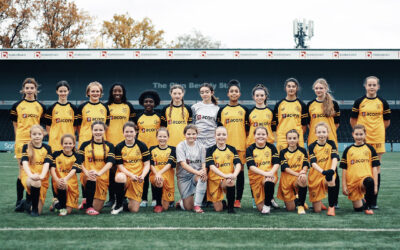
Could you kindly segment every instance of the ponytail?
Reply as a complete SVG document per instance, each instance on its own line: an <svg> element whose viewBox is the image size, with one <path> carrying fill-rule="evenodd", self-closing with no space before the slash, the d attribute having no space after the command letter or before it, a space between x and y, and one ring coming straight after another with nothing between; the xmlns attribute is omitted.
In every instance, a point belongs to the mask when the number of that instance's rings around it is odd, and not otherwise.
<svg viewBox="0 0 400 250"><path fill-rule="evenodd" d="M322 104L323 108L323 112L325 116L330 117L332 117L336 115L336 110L335 112L333 101L334 99L330 93L331 92L329 86L328 82L323 78L318 78L314 83L312 87L313 91L315 88L316 84L320 84L323 85L326 90L325 98L324 99Z"/></svg>

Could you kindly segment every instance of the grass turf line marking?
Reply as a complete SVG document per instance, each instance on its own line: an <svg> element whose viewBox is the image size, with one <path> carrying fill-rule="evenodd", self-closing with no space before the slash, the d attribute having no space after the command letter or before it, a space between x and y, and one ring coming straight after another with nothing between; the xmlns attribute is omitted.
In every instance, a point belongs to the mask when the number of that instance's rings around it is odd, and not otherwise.
<svg viewBox="0 0 400 250"><path fill-rule="evenodd" d="M92 231L110 231L108 230L117 231L182 231L186 230L191 231L210 231L221 231L225 230L238 231L300 231L328 231L363 232L400 232L400 228L281 228L271 227L267 228L247 227L48 227L26 228L21 228L5 227L0 229L0 231Z"/></svg>

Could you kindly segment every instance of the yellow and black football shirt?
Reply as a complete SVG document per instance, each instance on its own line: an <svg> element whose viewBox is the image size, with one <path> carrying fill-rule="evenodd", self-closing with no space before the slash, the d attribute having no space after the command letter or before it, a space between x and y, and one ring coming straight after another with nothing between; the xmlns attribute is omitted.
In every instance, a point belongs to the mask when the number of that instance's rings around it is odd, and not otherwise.
<svg viewBox="0 0 400 250"><path fill-rule="evenodd" d="M10 118L12 121L17 123L17 128L15 138L16 143L21 142L30 142L30 129L32 125L41 124L44 120L45 106L41 103L36 100L31 101L25 100L27 99L22 99L13 105L10 111Z"/></svg>
<svg viewBox="0 0 400 250"><path fill-rule="evenodd" d="M340 168L346 169L346 178L348 186L352 186L356 184L361 179L369 176L372 177L372 167L376 167L380 166L379 158L375 150L372 146L368 144L358 145L353 144L345 149L343 153L342 158L340 164Z"/></svg>
<svg viewBox="0 0 400 250"><path fill-rule="evenodd" d="M274 143L274 136L272 130L273 112L267 107L263 108L259 108L255 107L249 111L249 117L248 115L249 125L249 132L248 134L246 146L248 147L254 143L255 143L254 134L255 129L260 126L266 128L268 133L268 136L267 141L270 143Z"/></svg>
<svg viewBox="0 0 400 250"><path fill-rule="evenodd" d="M228 135L227 144L231 145L238 151L246 151L246 133L249 129L248 110L247 108L239 104L234 106L227 105L220 109L219 110L217 116L217 122L219 126L223 126L228 130Z"/></svg>
<svg viewBox="0 0 400 250"><path fill-rule="evenodd" d="M336 158L339 162L340 160L335 142L332 140L327 140L325 144L321 145L316 141L310 144L309 149L309 160L312 167L312 163L317 163L323 170L327 170L331 169L332 159Z"/></svg>
<svg viewBox="0 0 400 250"><path fill-rule="evenodd" d="M323 102L316 100L311 100L307 105L308 120L309 126L308 145L309 145L318 139L315 133L315 127L319 122L323 122L327 123L330 129L328 139L333 140L337 144L337 135L336 124L340 124L340 110L339 106L337 102L333 100L334 109L336 113L333 117L328 117L324 114L323 107Z"/></svg>
<svg viewBox="0 0 400 250"><path fill-rule="evenodd" d="M280 151L281 172L284 173L286 168L290 168L292 170L296 172L300 172L303 168L304 167L309 167L308 157L307 152L303 147L297 147L297 149L292 152L287 148L284 149Z"/></svg>
<svg viewBox="0 0 400 250"><path fill-rule="evenodd" d="M74 105L69 102L65 104L63 104L56 102L46 110L45 119L46 126L50 126L49 139L49 144L54 152L62 149L61 142L61 138L64 134L68 134L75 135L74 126L77 126L77 109Z"/></svg>
<svg viewBox="0 0 400 250"><path fill-rule="evenodd" d="M241 164L238 154L236 150L233 146L226 145L224 149L220 149L215 145L207 149L206 156L206 166L208 170L208 178L211 180L219 180L224 179L211 170L210 172L210 166L213 165L221 171L222 173L227 174L234 172L234 168L237 164Z"/></svg>
<svg viewBox="0 0 400 250"><path fill-rule="evenodd" d="M159 171L165 167L165 165L169 164L171 165L171 169L176 167L176 151L175 147L169 146L163 149L161 148L157 145L158 146L152 146L149 151L151 156L150 164L154 166L155 167L157 171Z"/></svg>
<svg viewBox="0 0 400 250"><path fill-rule="evenodd" d="M98 143L90 141L87 141L82 143L77 153L77 158L75 167L81 168L82 163L87 170L92 170L99 171L103 168L106 163L110 162L114 164L115 160L114 145L107 141L103 143ZM108 183L109 175L109 170L106 173L99 177L100 178Z"/></svg>
<svg viewBox="0 0 400 250"><path fill-rule="evenodd" d="M374 98L370 98L363 96L355 101L352 108L351 117L357 119L357 124L361 124L365 126L366 130L366 142L373 144L385 143L385 133L384 120L391 120L391 111L388 104L386 100L378 96Z"/></svg>
<svg viewBox="0 0 400 250"><path fill-rule="evenodd" d="M271 171L274 164L280 164L280 160L279 155L276 148L273 144L267 143L264 147L260 148L254 143L248 147L246 151L246 158L248 170L251 166L254 166L258 168L263 171ZM253 175L259 175L257 174L256 174L251 171L249 171L249 178ZM277 173L276 176L277 178Z"/></svg>
<svg viewBox="0 0 400 250"><path fill-rule="evenodd" d="M148 114L144 112L137 117L136 122L139 131L138 138L141 141L145 143L148 148L149 148L158 144L158 142L156 136L157 131L160 127L161 123L161 119L158 113L154 112L150 114Z"/></svg>
<svg viewBox="0 0 400 250"><path fill-rule="evenodd" d="M71 155L67 155L66 155L62 150L53 152L52 157L53 158L52 163L50 167L51 167L55 168L57 176L60 178L64 178L65 177L69 174L72 169L76 169L76 173L80 173L81 169L80 169L79 165L75 164L77 157L76 153L74 151ZM76 176L73 178L77 180L77 177Z"/></svg>
<svg viewBox="0 0 400 250"><path fill-rule="evenodd" d="M186 125L192 122L192 112L190 107L183 104L179 106L172 106L172 111L170 105L165 106L161 113L161 126L167 127L169 132L169 136L168 145L176 147L179 143L185 139L183 131Z"/></svg>
<svg viewBox="0 0 400 250"><path fill-rule="evenodd" d="M123 164L126 169L133 174L138 176L142 174L144 165L143 163L151 159L150 153L146 145L142 142L138 140L135 140L135 143L131 146L126 145L125 141L123 141L116 146L116 164L119 165Z"/></svg>
<svg viewBox="0 0 400 250"><path fill-rule="evenodd" d="M96 103L92 103L88 101L79 106L77 114L77 123L80 127L79 138L79 145L82 145L83 142L91 140L92 136L91 128L91 124L96 121L101 121L108 125L109 125L109 117L110 115L108 107L104 104L100 102Z"/></svg>
<svg viewBox="0 0 400 250"><path fill-rule="evenodd" d="M118 104L114 103L107 103L110 115L109 116L109 124L106 135L107 140L115 146L124 140L123 131L123 126L126 122L130 120L134 120L136 115L136 111L134 110L133 105L129 102L123 103Z"/></svg>
<svg viewBox="0 0 400 250"><path fill-rule="evenodd" d="M42 172L43 166L46 163L52 164L52 160L53 160L52 156L51 147L50 146L46 144L42 144L42 146L38 148L34 147L33 148L34 156L35 162L34 160L34 165L30 165L27 151L28 147L28 144L24 144L22 151L22 155L21 162L26 161L28 162L30 170L33 174L39 174L39 176ZM47 172L46 179L49 177L49 172L48 174Z"/></svg>
<svg viewBox="0 0 400 250"><path fill-rule="evenodd" d="M302 101L297 98L297 99L291 101L284 99L280 101L275 105L274 112L274 124L276 127L277 138L277 142L286 142L286 134L289 130L293 129L297 130L300 136L299 141L299 145L303 146L304 141L303 136L303 131L302 126L307 125L307 118L308 116L306 106Z"/></svg>

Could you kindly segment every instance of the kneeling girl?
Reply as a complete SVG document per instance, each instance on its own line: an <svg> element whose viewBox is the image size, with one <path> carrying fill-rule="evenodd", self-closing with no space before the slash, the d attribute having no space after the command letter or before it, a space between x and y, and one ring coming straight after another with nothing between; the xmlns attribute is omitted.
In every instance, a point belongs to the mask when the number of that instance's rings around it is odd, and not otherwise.
<svg viewBox="0 0 400 250"><path fill-rule="evenodd" d="M223 205L222 201L225 193L227 194L228 206L228 213L235 213L234 209L235 189L236 179L241 170L241 161L235 148L226 144L227 138L228 136L226 128L221 126L216 129L215 134L216 145L213 146L207 149L206 158L206 166L208 170L207 195L207 200L213 202L215 211L219 212L223 210Z"/></svg>

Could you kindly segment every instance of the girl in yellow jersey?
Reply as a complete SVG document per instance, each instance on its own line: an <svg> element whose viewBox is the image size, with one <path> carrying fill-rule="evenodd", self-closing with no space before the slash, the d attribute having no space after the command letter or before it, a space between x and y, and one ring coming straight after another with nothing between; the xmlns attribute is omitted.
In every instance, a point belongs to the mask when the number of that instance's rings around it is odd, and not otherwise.
<svg viewBox="0 0 400 250"><path fill-rule="evenodd" d="M308 121L309 130L308 141L308 145L310 145L318 139L316 135L315 129L317 124L324 122L328 125L329 129L329 138L327 139L334 141L336 145L336 149L338 147L337 132L337 128L339 127L340 119L340 109L338 103L335 101L330 93L330 89L327 81L322 78L318 78L314 83L312 87L316 95L316 99L312 100L307 105ZM337 175L337 169L336 167L335 190L335 197L337 197L339 193L339 189L340 185L339 175ZM337 207L337 198L334 206Z"/></svg>
<svg viewBox="0 0 400 250"><path fill-rule="evenodd" d="M296 206L295 201L297 192L299 197L297 210L298 214L305 214L305 210L304 206L307 192L307 171L309 166L307 152L304 148L299 146L299 134L295 128L287 132L286 138L288 145L288 147L280 151L281 173L277 197L285 202L286 208L289 211L293 211Z"/></svg>
<svg viewBox="0 0 400 250"><path fill-rule="evenodd" d="M374 76L370 76L365 79L364 84L366 91L366 95L356 100L353 106L350 121L352 128L357 124L361 124L365 126L366 130L366 143L372 145L376 151L380 161L385 151L385 130L390 126L391 110L386 100L377 95L377 93L380 88L379 79ZM378 168L378 190L379 190L381 178L380 171L380 165ZM377 199L377 194L371 207L373 209L377 209L378 207L376 203Z"/></svg>
<svg viewBox="0 0 400 250"><path fill-rule="evenodd" d="M150 149L151 160L150 161L151 170L150 177L150 181L154 187L154 191L153 194L155 198L156 202L156 206L154 208L154 213L159 213L164 210L168 210L170 202L174 202L174 194L175 190L174 179L174 169L172 169L176 167L176 152L175 147L169 146L167 144L168 138L169 136L167 128L162 127L157 130L156 136L159 143L157 146L152 146Z"/></svg>
<svg viewBox="0 0 400 250"><path fill-rule="evenodd" d="M354 126L352 135L354 139L355 143L344 150L340 166L343 170L342 177L342 191L344 195L348 196L348 199L352 201L355 212L361 212L364 210L366 214L371 215L375 213L371 209L376 195L378 191L378 173L377 169L380 165L379 158L374 148L370 145L365 143L366 134L366 130L364 126L360 124ZM365 197L366 202L364 206L362 200Z"/></svg>
<svg viewBox="0 0 400 250"><path fill-rule="evenodd" d="M108 106L100 102L100 98L102 97L103 93L103 89L102 85L98 82L91 82L86 89L86 96L89 97L89 101L83 103L79 106L77 114L77 120L79 139L79 143L78 147L80 147L83 142L91 140L92 136L91 124L96 121L100 121L107 125L109 124L109 111Z"/></svg>
<svg viewBox="0 0 400 250"><path fill-rule="evenodd" d="M70 91L70 87L67 81L59 81L56 86L56 92L58 96L58 101L48 108L45 115L46 129L49 135L49 144L53 151L57 151L62 150L62 145L60 144L61 138L64 134L70 134L74 135L77 124L77 107L68 101L68 96Z"/></svg>
<svg viewBox="0 0 400 250"><path fill-rule="evenodd" d="M227 144L233 146L237 151L242 164L242 169L238 176L237 184L236 189L236 194L235 207L240 209L244 186L244 171L243 167L246 161L246 139L247 133L249 129L248 116L248 109L245 107L239 104L239 99L241 95L240 89L240 85L239 81L235 80L231 80L228 84L228 92L229 104L220 109L217 116L217 120L218 126L224 126L227 130L230 135L227 140Z"/></svg>
<svg viewBox="0 0 400 250"><path fill-rule="evenodd" d="M31 141L23 146L21 159L23 171L21 173L21 181L26 191L31 197L31 210L30 212L32 216L38 216L41 214L49 184L49 167L52 161L51 150L50 146L42 143L46 132L40 125L33 125L30 129L30 133ZM30 203L27 207L29 210Z"/></svg>
<svg viewBox="0 0 400 250"><path fill-rule="evenodd" d="M183 95L184 97L185 91L181 85L175 84L170 87L171 104L164 107L161 113L161 126L167 127L170 135L168 145L176 147L179 143L185 139L183 131L187 124L192 123L192 112L190 107L184 104Z"/></svg>
<svg viewBox="0 0 400 250"><path fill-rule="evenodd" d="M142 142L136 139L136 129L135 131L136 124L133 122L126 122L123 129L125 140L118 144L116 148L116 163L118 167L115 178L116 186L116 194L117 200L115 208L110 213L115 215L119 214L123 209L122 203L125 196L129 199L128 210L135 213L139 211L143 188L144 177L147 175L150 169L150 154L146 145Z"/></svg>
<svg viewBox="0 0 400 250"><path fill-rule="evenodd" d="M122 130L123 126L127 121L132 120L136 117L136 112L133 107L131 103L127 101L126 94L126 90L123 84L119 83L116 83L111 86L109 93L109 96L107 104L110 114L110 120L106 135L107 140L115 146L124 140L123 132ZM111 207L115 202L115 193L114 188L115 184L114 180L115 178L116 166L114 166L110 169L109 182L109 201L105 203L104 207Z"/></svg>
<svg viewBox="0 0 400 250"><path fill-rule="evenodd" d="M272 130L273 112L267 105L268 95L269 97L269 91L265 86L261 84L257 84L252 91L252 95L255 102L255 106L249 111L248 121L249 119L249 131L246 143L246 148L255 143L254 142L254 132L257 127L266 127L268 135L267 142L273 144L275 140Z"/></svg>
<svg viewBox="0 0 400 250"><path fill-rule="evenodd" d="M300 86L298 81L294 78L290 78L285 81L284 87L286 92L286 97L275 105L274 112L274 125L276 126L277 146L277 150L280 151L287 147L286 137L287 131L294 129L298 132L299 136L299 145L304 148L304 142L303 135L306 131L307 119L308 115L307 114L306 105L298 98L297 94L299 90Z"/></svg>
<svg viewBox="0 0 400 250"><path fill-rule="evenodd" d="M268 136L268 130L264 127L257 127L254 131L255 142L247 148L246 155L249 179L250 184L257 208L262 214L269 214L271 208L275 185L278 180L278 176L277 172L280 162L278 153L274 145L267 142Z"/></svg>
<svg viewBox="0 0 400 250"><path fill-rule="evenodd" d="M59 201L59 208L60 206L59 215L64 216L71 213L73 208L78 209L78 204L79 194L78 179L76 173L80 172L79 165L75 164L76 160L75 145L75 136L71 134L65 134L60 138L62 150L53 152L52 157L53 159L50 169L53 185L55 188L56 195Z"/></svg>
<svg viewBox="0 0 400 250"><path fill-rule="evenodd" d="M311 167L308 178L309 186L309 199L313 204L314 212L320 213L323 208L322 199L324 199L327 191L328 193L328 198L329 206L327 215L331 216L335 216L335 204L338 198L335 187L335 179L337 175L335 174L339 158L336 145L334 141L328 139L329 135L329 127L327 123L323 122L320 122L315 125L315 134L318 139L309 145L309 155Z"/></svg>
<svg viewBox="0 0 400 250"><path fill-rule="evenodd" d="M23 195L24 187L21 182L21 177L22 167L21 163L22 151L23 145L30 141L30 130L31 126L39 124L43 121L45 110L44 105L37 101L38 89L39 85L34 78L26 78L23 82L21 91L19 92L23 94L23 99L13 105L10 111L10 118L13 123L14 132L15 136L15 153L18 163L19 169L19 173L16 185L17 187L17 199L15 211L20 212L24 211L24 206Z"/></svg>
<svg viewBox="0 0 400 250"><path fill-rule="evenodd" d="M160 104L160 98L157 92L153 91L145 91L140 95L139 100L139 104L144 107L144 111L134 120L138 127L138 140L142 141L149 148L158 145L157 137L156 134L159 128L160 128L161 120L159 113L153 109ZM142 200L141 207L146 207L148 204L148 195L149 179L149 175L147 175L144 182ZM154 207L156 204L154 197L154 186L151 186L153 198L152 206Z"/></svg>
<svg viewBox="0 0 400 250"><path fill-rule="evenodd" d="M234 209L235 189L236 179L241 170L241 163L239 157L235 148L226 144L228 133L225 127L218 127L215 131L215 135L216 145L213 146L207 149L206 156L206 166L208 170L207 193L207 200L213 202L215 211L219 212L223 210L223 203L224 193L226 193L228 204L228 213L235 213Z"/></svg>
<svg viewBox="0 0 400 250"><path fill-rule="evenodd" d="M91 215L98 215L103 206L107 196L107 191L109 183L109 170L113 165L115 161L114 145L104 139L104 135L106 132L106 125L101 121L94 121L91 126L91 132L92 136L91 140L82 143L79 149L76 164L78 166L82 169L81 182L84 187L86 201L82 203L86 203L86 214Z"/></svg>

